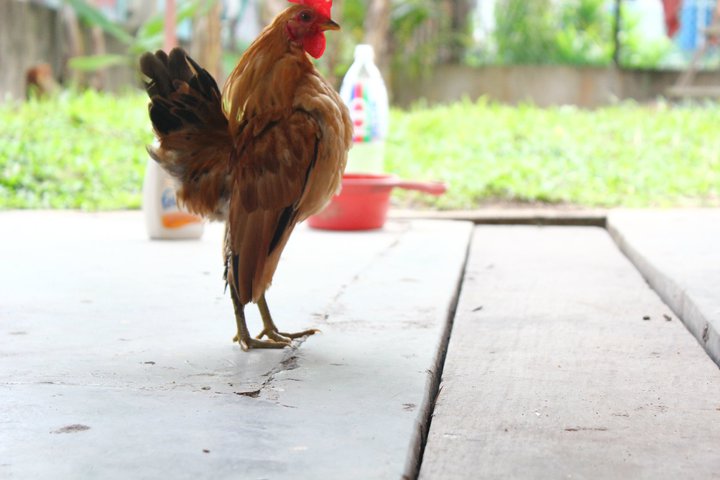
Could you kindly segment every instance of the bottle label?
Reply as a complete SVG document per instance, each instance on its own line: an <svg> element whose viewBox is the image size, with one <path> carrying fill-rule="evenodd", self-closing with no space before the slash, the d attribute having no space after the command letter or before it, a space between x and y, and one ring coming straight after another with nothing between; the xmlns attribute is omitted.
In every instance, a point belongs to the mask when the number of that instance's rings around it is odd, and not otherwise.
<svg viewBox="0 0 720 480"><path fill-rule="evenodd" d="M173 187L167 187L163 189L161 196L161 206L163 213L167 212L178 211L175 191Z"/></svg>
<svg viewBox="0 0 720 480"><path fill-rule="evenodd" d="M359 80L353 86L351 90L351 96L349 104L350 115L354 126L353 141L357 143L370 142L376 140L380 140L380 133L377 104L376 99L369 95L368 86L365 82Z"/></svg>
<svg viewBox="0 0 720 480"><path fill-rule="evenodd" d="M170 229L181 228L187 225L192 224L201 223L202 219L199 217L179 210L177 203L174 186L167 186L163 190L161 196L161 221L164 227Z"/></svg>

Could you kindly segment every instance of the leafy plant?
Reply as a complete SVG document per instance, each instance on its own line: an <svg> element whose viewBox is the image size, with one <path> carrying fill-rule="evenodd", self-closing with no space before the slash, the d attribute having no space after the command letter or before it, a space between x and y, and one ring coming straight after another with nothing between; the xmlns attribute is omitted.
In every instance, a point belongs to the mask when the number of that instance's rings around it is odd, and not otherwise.
<svg viewBox="0 0 720 480"><path fill-rule="evenodd" d="M555 41L558 63L578 65L606 65L611 62L614 48L613 31L613 20L606 7L606 0L577 0L569 2L564 2L560 9L560 28L555 35Z"/></svg>
<svg viewBox="0 0 720 480"><path fill-rule="evenodd" d="M611 64L615 46L614 33L614 14L605 0L569 0L562 2L554 2L550 0L499 0L496 9L496 28L494 35L496 54L495 61L504 64L560 64L605 66ZM673 47L669 39L648 41L639 28L639 19L631 13L629 9L622 8L620 62L623 67L644 68L657 66ZM478 50L484 57L471 59L471 63L491 63L492 57L488 58L489 49Z"/></svg>
<svg viewBox="0 0 720 480"><path fill-rule="evenodd" d="M621 11L621 26L620 64L625 67L636 68L656 68L669 53L673 48L673 44L671 40L667 38L649 40L643 35L639 28L640 18L628 9L623 8Z"/></svg>
<svg viewBox="0 0 720 480"><path fill-rule="evenodd" d="M112 21L105 16L102 11L91 5L85 0L66 0L73 8L79 17L89 25L98 27L116 39L127 47L127 54L112 54L77 56L69 59L69 66L74 69L82 71L94 71L113 66L122 65L135 65L138 56L144 52L156 50L162 46L165 19L162 13L156 14L143 23L134 36L125 30L122 25ZM178 24L199 15L205 14L217 0L192 0L179 3L176 18Z"/></svg>
<svg viewBox="0 0 720 480"><path fill-rule="evenodd" d="M494 36L497 47L498 60L502 63L515 64L535 64L546 63L555 56L555 26L551 0L536 0L532 1L520 0L499 0L495 8L495 14L496 26Z"/></svg>
<svg viewBox="0 0 720 480"><path fill-rule="evenodd" d="M412 76L418 76L427 71L436 63L441 52L450 48L452 43L466 42L469 35L466 31L452 32L449 26L449 19L445 10L439 2L432 0L390 0L390 29L388 41L392 55L391 62L396 70ZM368 4L368 0L344 0L342 4L341 16L343 28L342 33L344 46L341 59L337 64L334 73L338 76L343 76L353 59L353 49L356 44L363 42L366 16Z"/></svg>
<svg viewBox="0 0 720 480"><path fill-rule="evenodd" d="M395 52L392 62L396 69L402 69L414 76L420 76L437 62L439 50L449 45L451 40L448 36L441 34L448 29L440 29L440 34L417 40L417 33L430 22L437 24L442 24L446 21L436 3L425 0L413 0L411 1L394 1L391 15L391 23L392 39Z"/></svg>
<svg viewBox="0 0 720 480"><path fill-rule="evenodd" d="M90 210L140 207L143 173L147 158L144 146L152 142L152 134L147 117L146 97L136 94L116 97L88 90L81 93L65 92L55 97L43 100L31 100L19 105L8 103L0 104L0 122L4 125L0 135L0 208L74 208Z"/></svg>

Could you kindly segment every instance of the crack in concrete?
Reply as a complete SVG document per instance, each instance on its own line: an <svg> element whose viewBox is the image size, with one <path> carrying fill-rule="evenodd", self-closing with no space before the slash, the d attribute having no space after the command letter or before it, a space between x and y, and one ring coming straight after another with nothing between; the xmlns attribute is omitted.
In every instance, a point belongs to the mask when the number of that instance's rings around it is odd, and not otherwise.
<svg viewBox="0 0 720 480"><path fill-rule="evenodd" d="M402 477L403 480L417 480L419 476L435 409L440 395L443 389L442 376L454 322L465 278L468 271L468 263L475 230L471 230L467 243L462 267L458 277L454 296L448 309L446 323L434 364L435 369L428 369L429 388L423 401L422 414L413 439L413 454L406 465L405 472Z"/></svg>
<svg viewBox="0 0 720 480"><path fill-rule="evenodd" d="M257 388L249 391L233 392L235 395L244 396L251 398L259 398L262 393L268 388L275 379L278 374L296 369L300 367L298 360L299 358L299 347L305 342L306 338L301 338L296 340L288 350L284 357L277 366L263 374L260 377L267 377Z"/></svg>

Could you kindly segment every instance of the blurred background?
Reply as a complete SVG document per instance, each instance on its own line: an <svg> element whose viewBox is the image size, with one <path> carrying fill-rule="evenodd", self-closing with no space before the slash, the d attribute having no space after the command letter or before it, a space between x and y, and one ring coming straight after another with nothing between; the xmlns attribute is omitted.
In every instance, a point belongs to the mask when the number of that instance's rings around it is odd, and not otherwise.
<svg viewBox="0 0 720 480"><path fill-rule="evenodd" d="M443 101L484 94L510 101L524 98L503 98L501 84L513 76L512 65L594 67L597 79L587 76L584 81L597 84L613 80L600 72L614 66L620 69L623 82L634 85L613 86L610 93L619 98L653 98L674 81L673 72L685 68L704 41L703 29L711 24L717 1L713 0L335 0L333 14L344 29L329 43L328 53L321 59L320 68L337 85L351 62L354 45L367 42L375 47L376 59L396 104L407 105L422 97ZM3 0L0 4L0 50L4 67L0 73L0 91L4 98L24 98L27 71L34 66L48 63L57 82L114 91L138 83L134 59L141 52L161 48L163 42L164 0ZM176 15L178 41L221 82L242 52L272 18L288 4L285 0L179 0ZM701 69L716 69L720 63L717 47L702 57ZM546 70L556 84L558 75L574 80L576 75L566 69ZM601 90L597 98L577 98L579 104L603 102ZM539 104L548 102L531 91L527 93ZM637 70L656 73L633 74Z"/></svg>
<svg viewBox="0 0 720 480"><path fill-rule="evenodd" d="M385 163L388 170L412 178L434 178L450 183L449 194L437 199L421 199L409 194L400 197L400 204L438 208L475 208L491 202L594 206L645 206L718 205L720 196L720 172L716 126L720 124L716 100L720 95L720 55L718 51L718 3L714 0L334 0L333 17L344 29L328 35L328 50L317 66L338 89L358 43L371 44L390 95L392 108ZM146 157L142 146L152 139L136 63L140 53L163 47L166 20L163 0L0 0L0 116L5 131L0 132L0 208L137 208ZM174 25L179 43L222 83L243 51L275 14L289 4L284 0L178 0Z"/></svg>

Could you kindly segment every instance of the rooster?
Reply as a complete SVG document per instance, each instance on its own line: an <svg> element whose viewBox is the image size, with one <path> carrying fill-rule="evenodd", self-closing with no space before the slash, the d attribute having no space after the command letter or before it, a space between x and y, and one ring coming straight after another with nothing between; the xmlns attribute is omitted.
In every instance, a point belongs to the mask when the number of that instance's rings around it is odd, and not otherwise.
<svg viewBox="0 0 720 480"><path fill-rule="evenodd" d="M348 111L337 94L315 68L309 56L320 59L326 47L325 31L340 29L330 17L331 0L289 0L293 5L284 10L266 27L243 55L228 79L221 93L214 79L181 49L144 54L140 60L141 71L149 80L145 85L150 98L149 115L158 141L148 149L150 156L178 181L177 199L191 212L226 223L224 245L225 279L233 302L237 328L235 339L245 351L252 348L281 348L291 345L292 340L316 333L314 329L293 333L280 332L272 319L265 296L284 248L295 226L309 216L321 210L339 189L351 142L352 125ZM250 302L257 303L264 327L258 337L252 337L246 324L244 308Z"/></svg>

